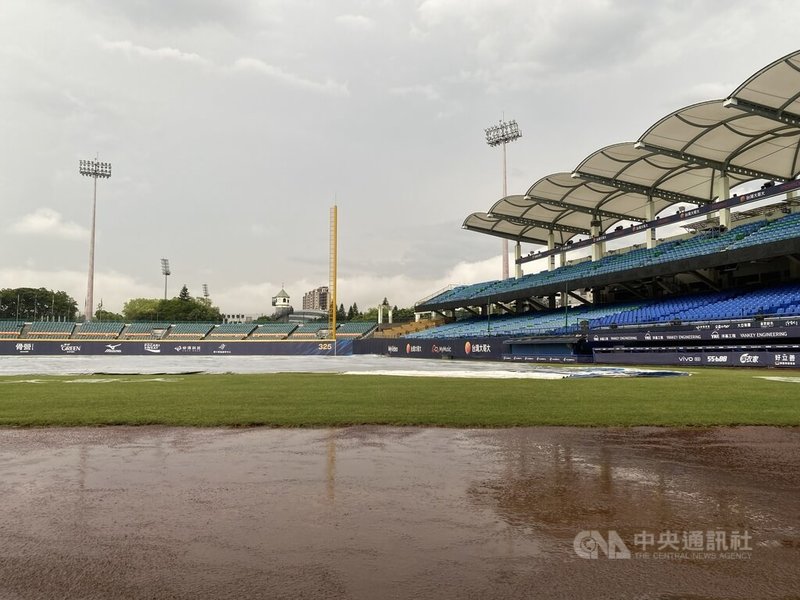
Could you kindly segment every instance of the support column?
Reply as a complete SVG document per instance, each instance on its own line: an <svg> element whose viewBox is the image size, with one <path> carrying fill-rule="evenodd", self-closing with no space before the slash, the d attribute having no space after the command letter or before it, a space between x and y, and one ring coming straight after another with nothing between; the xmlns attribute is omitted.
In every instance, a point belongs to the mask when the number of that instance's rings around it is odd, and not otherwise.
<svg viewBox="0 0 800 600"><path fill-rule="evenodd" d="M646 246L649 250L656 246L657 233L656 235L656 228L651 228L646 231ZM655 205L652 197L648 197L646 208L646 220L649 222L655 220Z"/></svg>
<svg viewBox="0 0 800 600"><path fill-rule="evenodd" d="M514 254L515 258L515 278L518 279L522 277L523 275L522 269L522 265L518 262L521 258L521 244L518 240L515 245L515 250Z"/></svg>
<svg viewBox="0 0 800 600"><path fill-rule="evenodd" d="M390 308L388 310L388 323L391 324L393 323L393 310L394 309Z"/></svg>
<svg viewBox="0 0 800 600"><path fill-rule="evenodd" d="M798 194L797 190L792 190L786 193L786 197L787 201L790 200L798 200ZM790 212L793 213L800 212L800 206L790 206Z"/></svg>
<svg viewBox="0 0 800 600"><path fill-rule="evenodd" d="M605 254L605 242L594 242L592 245L592 261L600 260ZM590 228L592 238L596 238L600 235L601 221L599 220L592 220Z"/></svg>
<svg viewBox="0 0 800 600"><path fill-rule="evenodd" d="M713 192L718 200L724 200L730 197L730 187L728 174L724 173L714 179L714 188ZM718 214L720 225L728 229L730 228L731 222L730 208L725 208L718 211Z"/></svg>
<svg viewBox="0 0 800 600"><path fill-rule="evenodd" d="M377 321L378 325L383 323L383 304L379 304L378 308Z"/></svg>
<svg viewBox="0 0 800 600"><path fill-rule="evenodd" d="M548 234L548 243L547 247L548 251L552 251L555 247L555 239L554 232L550 231ZM548 258L548 271L553 271L555 268L555 255L550 255Z"/></svg>

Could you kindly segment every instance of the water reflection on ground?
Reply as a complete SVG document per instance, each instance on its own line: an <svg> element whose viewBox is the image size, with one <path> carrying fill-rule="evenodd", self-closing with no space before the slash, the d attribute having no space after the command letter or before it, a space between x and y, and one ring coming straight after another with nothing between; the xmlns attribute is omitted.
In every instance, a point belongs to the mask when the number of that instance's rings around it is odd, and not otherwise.
<svg viewBox="0 0 800 600"><path fill-rule="evenodd" d="M531 428L478 430L363 427L313 430L141 428L0 430L0 549L0 596L14 597L327 598L786 598L798 595L796 569L800 553L800 430L771 428L695 429L634 428L626 429ZM578 557L573 542L580 531L615 531L635 554L635 534L692 531L749 532L751 551L738 556L607 559Z"/></svg>

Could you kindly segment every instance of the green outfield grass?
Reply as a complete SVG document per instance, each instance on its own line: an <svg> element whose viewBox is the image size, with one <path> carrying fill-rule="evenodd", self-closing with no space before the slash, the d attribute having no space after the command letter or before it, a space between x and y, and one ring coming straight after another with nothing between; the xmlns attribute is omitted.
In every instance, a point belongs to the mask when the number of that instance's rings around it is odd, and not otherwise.
<svg viewBox="0 0 800 600"><path fill-rule="evenodd" d="M798 372L769 370L705 369L691 371L692 377L619 379L609 378L550 380L504 380L313 374L216 375L172 375L155 382L153 376L120 376L0 377L0 426L142 425L147 424L198 426L338 426L366 424L484 427L548 425L607 426L661 425L666 426L756 425L800 426L800 383L763 380L759 376L800 377Z"/></svg>

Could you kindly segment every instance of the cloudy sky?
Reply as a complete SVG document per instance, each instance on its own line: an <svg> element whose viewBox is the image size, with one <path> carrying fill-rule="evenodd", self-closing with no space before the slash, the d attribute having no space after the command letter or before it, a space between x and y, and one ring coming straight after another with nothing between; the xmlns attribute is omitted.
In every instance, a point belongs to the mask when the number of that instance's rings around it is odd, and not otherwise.
<svg viewBox="0 0 800 600"><path fill-rule="evenodd" d="M586 156L604 145L636 139L650 124L675 109L697 101L723 97L757 69L798 48L796 3L788 1L405 0L2 0L0 8L0 287L41 286L67 290L82 307L85 296L92 184L78 174L78 160L98 155L114 164L111 180L99 182L95 301L117 311L128 297L163 295L159 258L172 261L171 296L185 283L197 295L205 282L223 312L270 313L270 299L284 283L297 307L304 291L327 283L328 213L335 199L339 207L340 235L339 300L365 307L387 298L403 307L449 284L498 278L500 241L460 229L468 213L486 210L501 194L501 152L485 145L483 129L505 116L519 121L524 137L509 147L509 193L521 193L543 175L573 168Z"/></svg>

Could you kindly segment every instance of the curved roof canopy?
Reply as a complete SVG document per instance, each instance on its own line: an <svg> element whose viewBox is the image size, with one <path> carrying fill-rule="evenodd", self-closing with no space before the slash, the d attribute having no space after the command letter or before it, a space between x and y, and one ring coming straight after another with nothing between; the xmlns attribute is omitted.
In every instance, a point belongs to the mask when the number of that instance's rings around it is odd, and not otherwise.
<svg viewBox="0 0 800 600"><path fill-rule="evenodd" d="M527 243L547 245L550 226L545 227L526 223L510 219L490 216L486 213L473 213L467 217L463 223L462 228L481 233ZM555 245L563 245L576 234L568 232L564 232L553 230Z"/></svg>
<svg viewBox="0 0 800 600"><path fill-rule="evenodd" d="M545 244L550 231L558 233L557 245L577 233L588 232L593 222L600 221L607 227L621 220L644 221L648 215L648 200L652 199L655 214L675 203L706 204L716 198L715 180L726 173L731 187L755 179L790 180L800 176L800 54L799 50L776 61L759 71L739 86L727 100L713 100L684 107L664 117L652 126L634 143L615 144L596 151L581 162L573 173L555 173L542 178L532 185L524 196L509 196L495 203L488 213L473 213L464 223L465 228L515 240Z"/></svg>

